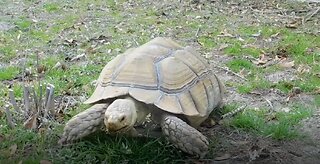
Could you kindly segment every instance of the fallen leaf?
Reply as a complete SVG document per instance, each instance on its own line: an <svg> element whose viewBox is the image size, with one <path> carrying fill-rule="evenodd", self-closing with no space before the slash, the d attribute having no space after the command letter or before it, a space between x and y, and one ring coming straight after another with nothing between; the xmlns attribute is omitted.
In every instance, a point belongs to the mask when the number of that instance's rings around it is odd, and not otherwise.
<svg viewBox="0 0 320 164"><path fill-rule="evenodd" d="M280 62L278 65L283 68L290 68L294 67L294 61L287 62L283 61L285 62Z"/></svg>
<svg viewBox="0 0 320 164"><path fill-rule="evenodd" d="M220 51L228 47L230 45L226 44L221 44L218 49Z"/></svg>
<svg viewBox="0 0 320 164"><path fill-rule="evenodd" d="M298 71L296 72L300 74L309 73L311 68L309 66L305 65L301 65L303 64L299 65L296 71Z"/></svg>
<svg viewBox="0 0 320 164"><path fill-rule="evenodd" d="M226 31L228 30L222 30L224 31L220 32L220 34L216 36L219 37L229 37L233 38L236 37L231 34Z"/></svg>
<svg viewBox="0 0 320 164"><path fill-rule="evenodd" d="M253 37L259 37L261 34L261 30L259 30L258 33L252 34L250 35Z"/></svg>
<svg viewBox="0 0 320 164"><path fill-rule="evenodd" d="M76 46L78 44L76 40L72 39L68 39L64 40L64 45L71 46Z"/></svg>
<svg viewBox="0 0 320 164"><path fill-rule="evenodd" d="M37 72L40 73L44 73L47 69L48 68L44 65L39 65L37 68Z"/></svg>
<svg viewBox="0 0 320 164"><path fill-rule="evenodd" d="M274 38L275 38L279 36L280 33L279 32L274 34L273 34L269 37Z"/></svg>
<svg viewBox="0 0 320 164"><path fill-rule="evenodd" d="M32 130L37 129L37 119L38 115L36 114L34 114L34 115L30 117L27 121L24 122L24 127L28 129L34 129Z"/></svg>
<svg viewBox="0 0 320 164"><path fill-rule="evenodd" d="M237 39L242 42L245 41L243 38L239 37Z"/></svg>
<svg viewBox="0 0 320 164"><path fill-rule="evenodd" d="M289 55L289 54L286 48L281 47L277 49L275 59L277 60L281 60L286 59Z"/></svg>
<svg viewBox="0 0 320 164"><path fill-rule="evenodd" d="M40 128L38 131L39 134L42 135L46 133L47 129L45 128Z"/></svg>
<svg viewBox="0 0 320 164"><path fill-rule="evenodd" d="M285 25L285 27L289 28L293 28L293 29L297 28L300 24L300 22L296 20L293 21Z"/></svg>
<svg viewBox="0 0 320 164"><path fill-rule="evenodd" d="M112 37L108 36L101 35L95 38L92 38L88 41L90 42L94 41L100 43L101 44L105 43L110 42L111 38ZM135 32L133 31L130 29L127 31L129 33ZM129 31L131 30L131 32Z"/></svg>
<svg viewBox="0 0 320 164"><path fill-rule="evenodd" d="M230 158L232 156L228 153L224 154L224 155L214 158L214 160L219 161L226 160Z"/></svg>
<svg viewBox="0 0 320 164"><path fill-rule="evenodd" d="M70 60L71 62L77 60L82 59L80 58L86 57L85 53L78 55L74 57Z"/></svg>
<svg viewBox="0 0 320 164"><path fill-rule="evenodd" d="M320 94L320 87L316 88L315 87L314 94Z"/></svg>
<svg viewBox="0 0 320 164"><path fill-rule="evenodd" d="M266 54L262 54L258 57L260 58L256 61L253 61L254 64L258 65L262 65L266 64L269 60L270 58L265 55Z"/></svg>
<svg viewBox="0 0 320 164"><path fill-rule="evenodd" d="M17 149L17 144L15 144L9 147L10 155L12 155L16 153Z"/></svg>
<svg viewBox="0 0 320 164"><path fill-rule="evenodd" d="M56 63L52 68L53 69L61 68L62 70L66 70L68 68L66 64L64 62L60 62L60 61Z"/></svg>
<svg viewBox="0 0 320 164"><path fill-rule="evenodd" d="M42 160L41 159L40 164L52 164L52 162L48 160Z"/></svg>

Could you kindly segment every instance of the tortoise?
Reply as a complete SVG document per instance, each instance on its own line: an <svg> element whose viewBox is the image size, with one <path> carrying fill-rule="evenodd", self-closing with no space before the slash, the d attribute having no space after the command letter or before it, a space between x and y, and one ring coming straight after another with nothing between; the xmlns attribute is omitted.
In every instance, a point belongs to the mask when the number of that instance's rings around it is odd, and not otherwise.
<svg viewBox="0 0 320 164"><path fill-rule="evenodd" d="M117 56L104 67L97 81L94 93L84 103L93 105L91 107L76 115L66 123L63 134L59 142L61 144L67 143L78 139L88 135L104 127L109 134L122 133L137 136L136 126L142 123L146 120L146 116L151 114L151 119L161 127L162 134L176 147L189 154L203 157L208 151L208 142L206 137L196 129L205 121L213 110L219 108L223 103L223 95L224 87L222 83L210 68L208 61L199 54L191 47L183 47L169 38L158 37L137 48L132 48Z"/></svg>

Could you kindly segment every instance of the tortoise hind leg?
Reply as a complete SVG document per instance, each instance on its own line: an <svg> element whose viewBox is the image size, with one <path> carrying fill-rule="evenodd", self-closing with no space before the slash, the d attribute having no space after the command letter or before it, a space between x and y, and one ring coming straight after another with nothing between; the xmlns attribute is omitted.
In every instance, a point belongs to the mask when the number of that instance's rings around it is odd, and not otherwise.
<svg viewBox="0 0 320 164"><path fill-rule="evenodd" d="M69 120L66 125L65 125L63 134L61 138L58 142L60 144L64 144L84 137L98 130L102 127L103 123L104 114L109 104L97 104L76 115Z"/></svg>
<svg viewBox="0 0 320 164"><path fill-rule="evenodd" d="M161 126L163 133L169 141L175 145L178 148L184 151L185 152L190 154L200 156L198 157L203 158L208 151L208 147L209 143L204 135L202 134L197 130L182 120L177 117L169 115L165 115L162 119L161 122Z"/></svg>

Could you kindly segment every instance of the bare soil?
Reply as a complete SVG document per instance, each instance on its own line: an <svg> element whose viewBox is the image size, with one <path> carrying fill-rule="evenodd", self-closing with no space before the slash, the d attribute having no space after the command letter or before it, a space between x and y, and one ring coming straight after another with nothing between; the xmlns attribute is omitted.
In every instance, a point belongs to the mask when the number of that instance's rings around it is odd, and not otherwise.
<svg viewBox="0 0 320 164"><path fill-rule="evenodd" d="M241 94L237 92L236 88L227 86L226 102L230 103L234 102L239 103L246 103L251 108L271 108L269 103L271 103L273 110L285 110L291 104L298 102L307 107L316 108L313 116L302 121L299 130L305 137L287 141L281 141L273 140L267 137L263 137L250 134L235 130L227 129L220 125L215 126L213 130L203 129L207 135L217 139L216 148L217 152L215 160L203 160L204 163L309 163L311 164L320 162L320 143L318 142L320 138L320 109L313 106L313 95L302 93L295 95L288 100L288 95L277 89L258 90L248 94ZM243 2L233 1L224 6L218 6L222 9L232 9L225 13L232 15L233 12L239 12L254 8L253 12L247 12L243 19L237 20L229 19L234 22L233 26L237 27L239 22L243 23L246 22L249 24L255 21L259 20L264 22L268 22L274 26L281 26L284 22L289 22L304 14L299 13L301 7L293 8L291 12L296 14L290 16L285 14L286 16L275 13L283 12L283 10L271 4L277 1L251 1ZM295 74L296 69L288 69L281 71L276 71L265 75L265 79L273 83L281 81L289 81L297 78ZM217 75L226 83L245 83L245 81L237 76L223 69L215 68ZM223 65L231 59L231 57L223 54L218 50L209 55L213 63ZM312 32L319 37L319 30L312 28L316 26L304 26L300 28L301 32ZM273 43L257 42L256 46L262 47L269 46ZM319 6L320 2L316 2L309 5ZM318 13L317 19L320 18ZM290 12L288 10L284 12Z"/></svg>

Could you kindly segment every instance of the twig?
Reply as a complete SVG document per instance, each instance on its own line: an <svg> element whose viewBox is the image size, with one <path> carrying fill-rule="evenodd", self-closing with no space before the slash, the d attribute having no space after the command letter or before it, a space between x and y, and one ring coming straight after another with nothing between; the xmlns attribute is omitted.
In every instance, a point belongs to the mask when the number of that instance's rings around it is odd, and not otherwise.
<svg viewBox="0 0 320 164"><path fill-rule="evenodd" d="M306 16L306 18L304 18L303 22L307 22L308 21L316 14L320 11L320 7L317 8L317 9L312 12L309 16Z"/></svg>
<svg viewBox="0 0 320 164"><path fill-rule="evenodd" d="M51 109L53 104L53 100L54 86L52 84L48 84L47 88L46 89L46 97L45 102L46 100L45 109L45 117L49 116L48 115L49 109L51 113Z"/></svg>
<svg viewBox="0 0 320 164"><path fill-rule="evenodd" d="M61 113L59 112L63 110L62 109L61 105L64 98L62 95L58 101L56 108L57 109L57 113Z"/></svg>
<svg viewBox="0 0 320 164"><path fill-rule="evenodd" d="M31 86L30 90L32 91L29 91L33 93L33 97L35 105L35 109L34 107L33 112L36 113L37 112L39 107L37 95L35 91L34 86Z"/></svg>
<svg viewBox="0 0 320 164"><path fill-rule="evenodd" d="M195 37L197 38L200 31L200 27L199 26L196 32Z"/></svg>
<svg viewBox="0 0 320 164"><path fill-rule="evenodd" d="M262 97L268 104L273 112L274 111L275 111L274 107L271 102L270 100L269 100L264 97Z"/></svg>
<svg viewBox="0 0 320 164"><path fill-rule="evenodd" d="M46 89L45 93L46 91L44 101L44 107L48 106L47 105L49 95L50 91L49 85L48 87L47 85Z"/></svg>
<svg viewBox="0 0 320 164"><path fill-rule="evenodd" d="M74 57L70 60L71 62L79 59L83 57L85 57L85 53L78 55Z"/></svg>
<svg viewBox="0 0 320 164"><path fill-rule="evenodd" d="M66 111L71 101L71 99L72 98L68 97L68 102L66 104L64 110L63 108L63 113L66 113Z"/></svg>
<svg viewBox="0 0 320 164"><path fill-rule="evenodd" d="M245 104L239 107L235 110L227 113L223 115L222 114L222 119L229 118L244 110L247 106L247 104Z"/></svg>
<svg viewBox="0 0 320 164"><path fill-rule="evenodd" d="M54 89L55 89L54 85L50 84L49 83L50 88L49 99L48 98L49 104L49 111L52 113L50 114L54 114Z"/></svg>
<svg viewBox="0 0 320 164"><path fill-rule="evenodd" d="M229 68L216 65L215 63L214 66L215 67L216 67L220 69L225 70L227 72L239 77L240 78L246 81L248 80L244 77L230 70Z"/></svg>
<svg viewBox="0 0 320 164"><path fill-rule="evenodd" d="M37 112L40 113L41 108L42 110L42 104L43 106L42 101L42 84L39 84L39 101L38 99L39 103L38 101L39 107Z"/></svg>
<svg viewBox="0 0 320 164"><path fill-rule="evenodd" d="M9 105L7 103L5 106L5 110L7 122L9 126L9 127L13 129L15 126L14 122L13 121L12 116L9 109Z"/></svg>
<svg viewBox="0 0 320 164"><path fill-rule="evenodd" d="M24 85L24 92L23 96L24 94L24 99L25 111L27 115L28 115L30 108L30 101L29 97L30 95L28 86Z"/></svg>
<svg viewBox="0 0 320 164"><path fill-rule="evenodd" d="M17 104L16 100L14 96L13 91L12 89L9 89L9 93L10 103L11 103L15 110L15 111L20 112L20 109Z"/></svg>

